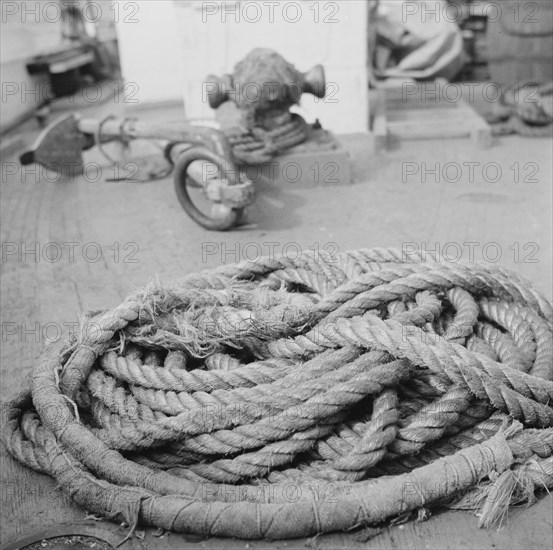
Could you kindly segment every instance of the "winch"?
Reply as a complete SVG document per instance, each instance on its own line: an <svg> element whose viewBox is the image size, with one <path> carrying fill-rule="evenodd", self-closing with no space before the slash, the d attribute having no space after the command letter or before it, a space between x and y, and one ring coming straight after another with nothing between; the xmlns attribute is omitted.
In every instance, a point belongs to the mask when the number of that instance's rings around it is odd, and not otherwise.
<svg viewBox="0 0 553 550"><path fill-rule="evenodd" d="M320 100L326 96L326 77L323 65L317 65L303 74L278 53L270 49L256 48L236 65L232 74L226 74L221 77L211 75L207 76L206 91L210 106L216 110L216 117L232 149L234 157L247 177L257 183L296 183L305 186L327 183L351 183L351 178L348 154L333 134L322 127L318 119L309 125L300 114L291 110L298 105L303 94L311 94Z"/></svg>

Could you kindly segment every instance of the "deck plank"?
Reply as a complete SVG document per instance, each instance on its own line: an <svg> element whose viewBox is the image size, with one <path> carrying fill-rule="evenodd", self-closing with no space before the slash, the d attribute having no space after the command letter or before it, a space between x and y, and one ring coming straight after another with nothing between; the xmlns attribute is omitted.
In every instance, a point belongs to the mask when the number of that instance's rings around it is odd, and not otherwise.
<svg viewBox="0 0 553 550"><path fill-rule="evenodd" d="M263 188L249 215L252 225L231 233L208 233L194 224L178 206L170 179L145 184L76 182L69 184L20 182L16 176L2 182L2 242L31 243L78 242L76 260L22 262L10 256L2 265L2 346L0 391L3 403L18 391L45 344L44 328L49 323L74 323L80 311L115 306L126 294L157 276L166 281L204 268L241 259L232 255L249 243L277 242L276 252L292 241L304 247L336 243L340 250L376 246L402 247L406 242L441 249L448 243L479 242L479 253L487 243L497 243L502 251L501 264L521 272L551 297L551 143L546 140L527 140L512 136L485 152L467 140L443 140L438 148L431 142L403 143L399 149L371 158L366 180L345 190L328 188L314 190ZM254 548L551 548L553 544L552 526L553 498L544 494L533 508L513 510L501 531L476 529L476 518L464 512L441 512L425 522L395 526L366 542L357 534L334 534L311 540L249 543ZM2 489L1 510L3 543L41 526L82 520L87 513L55 489L55 482L16 463L0 446ZM502 179L493 184L478 176L471 181L466 172L456 184L429 176L422 182L421 164L477 162L481 165L494 161L502 167ZM157 540L149 530L143 542L135 538L121 548L245 548L245 541L212 540L198 542L173 534ZM513 162L538 164L537 183L513 182ZM114 259L110 246L137 243L136 263ZM537 243L537 263L514 258L511 246ZM100 262L87 262L80 252L89 243L99 243L103 256ZM420 174L405 179L405 162L415 162ZM219 252L202 259L205 243L215 243ZM14 336L6 333L7 322L22 329ZM39 322L38 336L23 329L31 330Z"/></svg>

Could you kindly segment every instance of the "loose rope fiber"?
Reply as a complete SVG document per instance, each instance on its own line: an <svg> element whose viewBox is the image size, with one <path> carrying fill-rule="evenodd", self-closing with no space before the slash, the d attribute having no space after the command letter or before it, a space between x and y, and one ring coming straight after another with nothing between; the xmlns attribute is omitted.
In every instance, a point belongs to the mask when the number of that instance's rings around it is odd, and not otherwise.
<svg viewBox="0 0 553 550"><path fill-rule="evenodd" d="M501 518L510 503L535 500L534 491L553 486L553 368L552 309L550 303L523 278L502 268L458 263L430 263L387 249L371 249L333 255L309 251L296 258L266 258L189 275L169 286L154 284L133 293L115 309L86 316L79 331L46 349L32 375L32 386L10 404L4 442L12 456L23 464L49 475L84 508L109 518L181 532L248 539L283 539L368 526L434 504L482 509L480 524L488 525Z"/></svg>

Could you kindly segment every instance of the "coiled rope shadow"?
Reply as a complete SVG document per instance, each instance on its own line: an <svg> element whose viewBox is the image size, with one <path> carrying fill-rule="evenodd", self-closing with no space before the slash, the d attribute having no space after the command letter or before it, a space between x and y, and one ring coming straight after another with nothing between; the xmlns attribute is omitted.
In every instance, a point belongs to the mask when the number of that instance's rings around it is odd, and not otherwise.
<svg viewBox="0 0 553 550"><path fill-rule="evenodd" d="M32 388L11 403L5 440L9 452L23 464L53 476L79 505L107 517L200 535L282 539L350 529L377 523L439 501L453 507L482 507L481 524L488 525L502 517L510 503L534 500L534 489L553 486L553 380L552 307L525 279L501 268L467 264L430 263L386 249L370 249L334 255L309 251L297 259L267 258L189 275L171 286L152 285L134 293L115 309L87 317L78 331L45 351L32 375Z"/></svg>

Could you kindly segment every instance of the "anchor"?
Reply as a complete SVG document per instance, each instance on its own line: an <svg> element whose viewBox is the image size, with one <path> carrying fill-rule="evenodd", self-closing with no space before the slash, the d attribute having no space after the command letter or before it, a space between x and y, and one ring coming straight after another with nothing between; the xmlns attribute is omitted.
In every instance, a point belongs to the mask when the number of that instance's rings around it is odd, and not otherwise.
<svg viewBox="0 0 553 550"><path fill-rule="evenodd" d="M245 207L255 202L255 185L269 181L281 182L281 169L275 179L272 161L288 155L298 167L299 173L308 175L312 165L337 166L344 182L350 180L349 162L346 153L331 133L321 127L320 123L309 124L290 108L298 104L303 93L308 93L320 98L325 97L326 85L324 69L320 64L303 74L274 50L255 49L236 65L234 73L218 77L211 75L207 78L207 94L210 105L215 109L221 130L177 121L154 124L131 119L109 117L103 120L82 118L76 114L67 115L50 124L41 134L32 148L20 157L21 164L39 163L66 176L74 176L84 171L83 151L111 142L128 143L135 139L166 140L165 157L174 171L174 185L179 202L193 220L209 230L228 230L240 224ZM211 203L207 214L193 197L199 193ZM252 167L256 169L254 178L247 170ZM258 93L253 97L248 93L253 87Z"/></svg>
<svg viewBox="0 0 553 550"><path fill-rule="evenodd" d="M207 229L223 231L233 228L240 223L244 208L255 201L255 191L253 182L244 176L235 166L231 149L224 135L214 128L193 125L185 122L168 122L161 124L153 124L130 119L109 118L104 120L82 118L76 114L69 114L53 122L41 133L32 147L20 156L21 165L37 163L66 177L73 177L82 173L84 169L83 151L114 141L125 143L138 139L163 140L168 143L165 149L165 157L173 165L175 190L179 201L183 208L192 219ZM211 203L211 212L205 213L192 199L191 189L199 190Z"/></svg>

